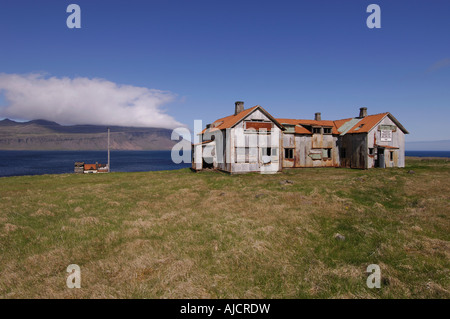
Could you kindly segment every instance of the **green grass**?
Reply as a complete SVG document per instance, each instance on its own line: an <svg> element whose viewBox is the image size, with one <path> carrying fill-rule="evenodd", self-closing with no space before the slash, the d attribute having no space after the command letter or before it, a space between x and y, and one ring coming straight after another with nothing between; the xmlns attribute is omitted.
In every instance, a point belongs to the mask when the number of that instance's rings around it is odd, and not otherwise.
<svg viewBox="0 0 450 319"><path fill-rule="evenodd" d="M449 220L450 163L446 160L408 158L406 168L361 170L339 169L296 169L273 175L252 174L231 176L223 173L211 172L193 173L187 169L173 171L77 175L73 174L0 178L0 296L4 298L449 298L450 225ZM377 264L381 266L382 284L381 289L369 289L366 285L368 264ZM66 285L68 264L77 264L81 267L82 289L68 289ZM336 232L345 235L344 242L334 239ZM280 181L290 179L294 184L283 185Z"/></svg>

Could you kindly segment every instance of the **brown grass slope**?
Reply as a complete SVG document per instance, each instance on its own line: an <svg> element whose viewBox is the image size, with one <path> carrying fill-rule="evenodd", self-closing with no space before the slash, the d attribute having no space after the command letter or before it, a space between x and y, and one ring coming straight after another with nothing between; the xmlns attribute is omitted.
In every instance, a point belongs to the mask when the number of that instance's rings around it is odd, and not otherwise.
<svg viewBox="0 0 450 319"><path fill-rule="evenodd" d="M366 171L342 169L297 169L274 175L253 174L234 176L213 172L193 173L187 170L140 173L115 173L99 175L56 175L0 178L0 297L5 298L449 298L450 225L449 221L450 163L446 160L430 160L408 159L406 169L375 169ZM380 289L369 289L366 284L368 264L377 264L381 267L382 285ZM81 266L81 289L66 288L67 267L70 263ZM344 242L334 239L336 232L345 235ZM287 179L294 184L279 183Z"/></svg>

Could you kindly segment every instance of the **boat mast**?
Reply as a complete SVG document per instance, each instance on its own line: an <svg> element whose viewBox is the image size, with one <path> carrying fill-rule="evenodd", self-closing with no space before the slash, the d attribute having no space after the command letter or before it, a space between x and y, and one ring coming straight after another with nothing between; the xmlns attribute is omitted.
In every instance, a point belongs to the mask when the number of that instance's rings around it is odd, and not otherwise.
<svg viewBox="0 0 450 319"><path fill-rule="evenodd" d="M110 129L108 126L108 172L110 172Z"/></svg>

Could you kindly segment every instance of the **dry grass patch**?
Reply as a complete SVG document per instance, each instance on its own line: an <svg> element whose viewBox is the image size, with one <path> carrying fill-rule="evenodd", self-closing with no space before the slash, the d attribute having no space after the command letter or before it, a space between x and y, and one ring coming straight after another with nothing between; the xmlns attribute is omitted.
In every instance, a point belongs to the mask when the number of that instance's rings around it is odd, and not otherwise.
<svg viewBox="0 0 450 319"><path fill-rule="evenodd" d="M235 176L212 172L192 173L188 170L140 173L116 173L100 175L80 175L18 177L0 179L0 223L0 297L9 298L291 298L449 298L450 219L448 214L450 183L450 162L408 160L408 168L364 171L341 169L307 169L291 170L275 175L248 174ZM82 269L82 289L68 289L65 285L67 265L77 263ZM380 265L382 272L382 289L368 289L366 267L373 263ZM345 240L335 240L336 232L345 236ZM279 183L287 180L293 183Z"/></svg>

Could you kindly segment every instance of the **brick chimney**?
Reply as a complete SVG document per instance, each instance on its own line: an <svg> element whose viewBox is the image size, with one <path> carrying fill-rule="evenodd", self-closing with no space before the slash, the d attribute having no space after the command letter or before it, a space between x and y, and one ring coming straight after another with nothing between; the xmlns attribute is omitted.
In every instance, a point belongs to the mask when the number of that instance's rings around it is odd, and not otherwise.
<svg viewBox="0 0 450 319"><path fill-rule="evenodd" d="M236 115L243 111L244 109L244 102L242 101L236 101L235 104L235 115Z"/></svg>
<svg viewBox="0 0 450 319"><path fill-rule="evenodd" d="M315 121L321 121L321 114L322 113L319 112L315 113Z"/></svg>
<svg viewBox="0 0 450 319"><path fill-rule="evenodd" d="M367 116L367 107L361 107L360 110L359 118L363 118Z"/></svg>

